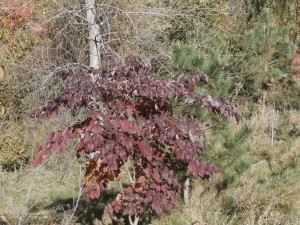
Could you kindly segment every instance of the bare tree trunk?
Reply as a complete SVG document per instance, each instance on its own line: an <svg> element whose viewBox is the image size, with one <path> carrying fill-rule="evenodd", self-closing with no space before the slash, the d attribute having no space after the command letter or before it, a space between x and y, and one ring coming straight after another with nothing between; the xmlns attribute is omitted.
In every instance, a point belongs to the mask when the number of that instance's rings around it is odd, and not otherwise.
<svg viewBox="0 0 300 225"><path fill-rule="evenodd" d="M86 4L87 14L87 18L89 29L89 34L90 54L90 63L89 65L91 68L98 69L100 68L100 59L101 61L100 55L101 39L100 32L100 28L99 26L96 22L96 17L95 0L85 0Z"/></svg>

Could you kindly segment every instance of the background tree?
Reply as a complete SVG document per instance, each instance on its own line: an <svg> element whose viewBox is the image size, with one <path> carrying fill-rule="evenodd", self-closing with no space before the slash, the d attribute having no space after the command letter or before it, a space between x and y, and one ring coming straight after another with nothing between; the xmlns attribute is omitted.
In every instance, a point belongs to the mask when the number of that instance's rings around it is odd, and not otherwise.
<svg viewBox="0 0 300 225"><path fill-rule="evenodd" d="M89 65L91 68L98 69L100 68L101 56L101 52L100 50L103 43L100 32L100 29L99 25L96 20L97 15L96 14L96 7L95 0L86 0L87 19L89 27L89 41L90 49L89 47L90 55L90 61Z"/></svg>

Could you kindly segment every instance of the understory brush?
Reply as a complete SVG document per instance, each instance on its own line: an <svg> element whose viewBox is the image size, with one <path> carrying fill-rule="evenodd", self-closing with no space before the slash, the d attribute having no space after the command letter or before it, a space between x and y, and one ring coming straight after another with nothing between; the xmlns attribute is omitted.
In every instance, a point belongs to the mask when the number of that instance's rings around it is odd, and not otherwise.
<svg viewBox="0 0 300 225"><path fill-rule="evenodd" d="M278 112L273 107L266 107L263 112L259 112L247 119L237 128L229 124L224 127L220 135L213 134L209 139L210 150L206 154L207 160L215 163L223 169L221 174L214 176L208 181L194 180L190 204L168 214L157 220L154 224L191 224L197 220L201 224L298 224L300 220L300 201L299 197L300 187L298 183L300 170L299 137L299 112L294 110Z"/></svg>
<svg viewBox="0 0 300 225"><path fill-rule="evenodd" d="M299 200L300 187L297 181L300 179L299 149L300 145L299 137L300 129L299 112L295 110L276 111L273 107L266 106L262 112L255 113L238 126L228 123L221 127L217 135L212 127L207 130L207 137L209 148L204 158L222 168L222 173L212 176L210 180L193 179L189 205L179 205L178 209L170 211L153 221L155 225L166 224L191 224L198 221L202 224L298 224L300 220L299 216L300 198ZM99 205L96 201L84 210L85 201L79 200L77 210L82 214L72 217L72 211L77 202L79 190L80 168L81 162L75 159L71 149L59 158L53 155L45 165L36 169L24 167L12 173L4 173L1 178L1 198L0 211L11 221L39 221L39 224L46 224L52 221L60 224L64 219L65 223L71 217L73 222L80 220L84 225L90 221L101 221L105 224L110 224L111 220L104 205ZM32 131L32 136L38 143L44 139L35 135L44 130L44 138L47 134L47 130L55 124L64 125L55 118L46 123L41 127L33 126L36 131ZM72 122L69 118L63 123L67 124ZM242 111L247 112L247 108Z"/></svg>

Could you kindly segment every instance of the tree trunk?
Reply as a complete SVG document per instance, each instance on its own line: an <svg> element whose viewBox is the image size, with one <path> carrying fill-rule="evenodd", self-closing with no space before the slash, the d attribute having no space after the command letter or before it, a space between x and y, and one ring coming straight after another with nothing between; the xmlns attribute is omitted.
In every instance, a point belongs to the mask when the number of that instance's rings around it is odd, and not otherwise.
<svg viewBox="0 0 300 225"><path fill-rule="evenodd" d="M101 61L100 53L101 43L100 28L98 24L96 22L96 17L95 0L85 0L86 4L87 15L87 19L89 28L89 46L90 60L89 64L90 68L97 69L101 68L100 67L100 59Z"/></svg>

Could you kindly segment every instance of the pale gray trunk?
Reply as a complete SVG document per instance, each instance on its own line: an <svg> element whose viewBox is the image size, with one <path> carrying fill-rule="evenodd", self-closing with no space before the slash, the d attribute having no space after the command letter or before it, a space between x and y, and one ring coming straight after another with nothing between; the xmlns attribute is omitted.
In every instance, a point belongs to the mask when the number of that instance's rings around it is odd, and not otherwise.
<svg viewBox="0 0 300 225"><path fill-rule="evenodd" d="M87 18L89 29L89 44L90 50L89 48L90 54L90 63L89 65L91 68L98 69L100 68L100 59L101 61L100 54L101 44L100 28L98 24L96 22L96 15L95 0L85 0L86 4L87 14Z"/></svg>

